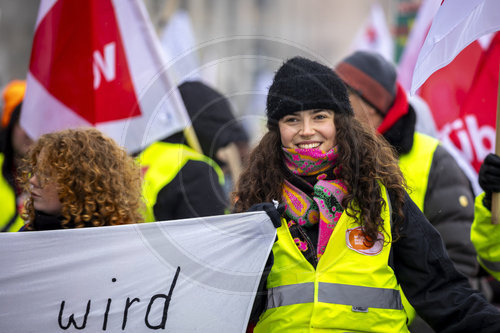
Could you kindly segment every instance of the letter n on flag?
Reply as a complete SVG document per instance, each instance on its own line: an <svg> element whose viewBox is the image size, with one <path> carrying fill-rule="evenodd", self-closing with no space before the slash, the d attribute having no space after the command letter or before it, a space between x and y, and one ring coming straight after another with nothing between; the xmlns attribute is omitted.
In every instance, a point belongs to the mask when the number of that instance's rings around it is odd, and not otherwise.
<svg viewBox="0 0 500 333"><path fill-rule="evenodd" d="M101 130L132 152L142 149L154 141L181 130L187 125L189 119L177 88L168 75L164 56L141 0L42 0L37 20L27 81L27 89L21 115L21 124L30 136L36 139L42 134L71 127L94 126Z"/></svg>

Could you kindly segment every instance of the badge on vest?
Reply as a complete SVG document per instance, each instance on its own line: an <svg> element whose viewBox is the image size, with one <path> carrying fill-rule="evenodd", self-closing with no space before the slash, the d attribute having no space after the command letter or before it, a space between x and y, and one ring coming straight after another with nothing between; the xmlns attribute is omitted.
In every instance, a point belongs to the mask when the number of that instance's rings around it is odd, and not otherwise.
<svg viewBox="0 0 500 333"><path fill-rule="evenodd" d="M357 228L346 229L346 243L349 248L361 254L368 255L377 255L382 251L384 242L384 235L379 232L377 240L373 243L367 240L365 236L362 231L361 227L355 227Z"/></svg>

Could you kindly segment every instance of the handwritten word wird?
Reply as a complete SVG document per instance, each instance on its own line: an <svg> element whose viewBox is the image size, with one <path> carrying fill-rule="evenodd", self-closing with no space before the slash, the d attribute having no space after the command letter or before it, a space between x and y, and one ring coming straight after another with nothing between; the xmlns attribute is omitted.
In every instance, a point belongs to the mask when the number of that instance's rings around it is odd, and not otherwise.
<svg viewBox="0 0 500 333"><path fill-rule="evenodd" d="M157 294L151 297L147 306L144 318L145 325L149 328L154 330L159 329L165 329L170 301L181 269L177 267L176 272L172 281L168 295L162 294ZM63 323L65 302L64 299L61 303L58 318L58 324L61 329L66 330L72 326L79 330L85 329L88 317L91 307L91 300L88 300L82 323L78 324L74 318L75 316L73 312L68 319L66 324ZM157 324L152 324L149 315L155 301L163 299L163 311L161 321ZM122 326L122 331L126 328L128 312L129 309L135 302L140 303L141 301L138 297L131 299L128 297L125 302L123 313ZM103 321L102 330L106 331L107 328L108 316L112 301L112 299L108 298L106 308L103 314ZM115 282L116 278L111 281Z"/></svg>

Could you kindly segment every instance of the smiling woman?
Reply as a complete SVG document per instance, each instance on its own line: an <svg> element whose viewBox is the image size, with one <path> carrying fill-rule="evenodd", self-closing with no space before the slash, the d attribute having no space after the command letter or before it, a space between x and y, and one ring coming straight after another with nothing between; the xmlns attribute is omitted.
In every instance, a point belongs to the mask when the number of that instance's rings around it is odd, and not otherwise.
<svg viewBox="0 0 500 333"><path fill-rule="evenodd" d="M310 60L296 57L285 62L276 73L267 98L268 131L251 154L246 168L241 175L234 196L234 211L240 212L262 208L272 216L278 214L270 202L278 199L284 206L281 223L261 285L267 289L258 292L250 323L256 324L254 332L302 332L316 329L326 332L409 332L403 289L409 301L436 331L448 332L475 331L500 332L500 312L469 286L468 280L457 271L446 253L440 236L407 194L394 152L385 140L355 119L346 88L332 69Z"/></svg>
<svg viewBox="0 0 500 333"><path fill-rule="evenodd" d="M140 171L138 166L126 151L96 129L71 129L42 135L30 150L20 169L20 183L29 195L23 216L27 223L23 229L30 230L48 230L137 223L143 221L139 210L142 208Z"/></svg>

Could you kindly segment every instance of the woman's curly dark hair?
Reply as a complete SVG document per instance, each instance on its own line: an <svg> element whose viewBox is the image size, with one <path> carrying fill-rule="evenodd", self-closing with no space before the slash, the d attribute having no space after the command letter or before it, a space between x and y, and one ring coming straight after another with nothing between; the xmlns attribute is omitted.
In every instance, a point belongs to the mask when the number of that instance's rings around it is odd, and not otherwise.
<svg viewBox="0 0 500 333"><path fill-rule="evenodd" d="M336 129L336 140L339 154L338 163L341 167L340 178L345 182L348 192L342 203L343 207L347 207L346 212L349 216L356 218L358 213L360 218L358 221L368 239L376 240L378 231L384 226L381 214L384 203L379 183L383 184L392 194L391 206L394 212L399 216L398 223L404 219L403 206L405 199L405 180L399 168L395 152L382 136L376 135L373 130L366 127L352 116L340 113L335 113L334 122ZM236 190L232 196L235 212L242 212L248 210L253 204L275 200L282 200L282 186L285 178L282 148L278 125L269 123L267 132L249 156L247 167L241 174ZM397 227L393 225L395 232L396 240L398 236Z"/></svg>
<svg viewBox="0 0 500 333"><path fill-rule="evenodd" d="M96 129L89 128L85 129L70 129L43 135L37 141L23 160L20 168L19 177L20 184L27 193L31 193L29 181L33 175L37 175L43 187L44 178L50 177L57 184L59 199L62 205L61 215L63 228L67 228L72 224L77 228L87 226L106 226L141 222L143 218L141 214L142 205L140 168L136 162L115 142ZM34 220L35 212L31 195L25 205L25 211L22 217L28 221L27 230L33 230L29 222Z"/></svg>

